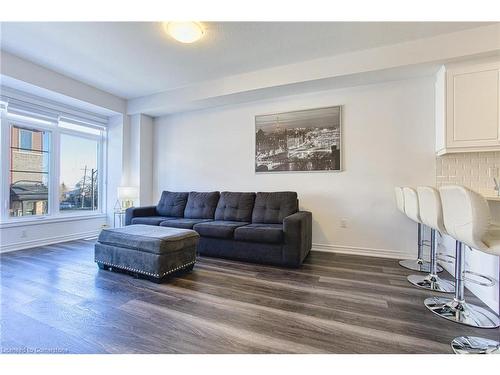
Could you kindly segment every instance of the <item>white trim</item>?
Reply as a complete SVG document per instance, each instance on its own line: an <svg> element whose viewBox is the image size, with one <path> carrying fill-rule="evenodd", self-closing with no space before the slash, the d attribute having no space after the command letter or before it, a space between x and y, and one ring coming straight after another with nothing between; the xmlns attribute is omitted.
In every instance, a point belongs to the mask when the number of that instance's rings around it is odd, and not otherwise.
<svg viewBox="0 0 500 375"><path fill-rule="evenodd" d="M9 204L9 191L8 184L9 186L10 152L4 151L5 150L10 150L10 137L11 139L10 128L6 116L6 111L2 111L0 114L0 186L0 222L4 221L8 218Z"/></svg>
<svg viewBox="0 0 500 375"><path fill-rule="evenodd" d="M378 257L396 259L410 259L416 256L416 253L414 254L409 253L402 250L385 249L345 246L325 244L312 243L312 251L326 252L335 253L355 255L363 256Z"/></svg>
<svg viewBox="0 0 500 375"><path fill-rule="evenodd" d="M7 102L8 107L16 107L21 109L27 113L34 114L39 113L46 117L51 118L55 121L57 121L59 116L78 120L100 127L106 127L109 120L109 117L73 107L38 96L30 94L5 86L1 86L2 96L1 94L2 101Z"/></svg>
<svg viewBox="0 0 500 375"><path fill-rule="evenodd" d="M96 237L100 234L100 230L93 230L95 231L90 231L72 234L70 235L64 235L43 239L38 239L27 241L19 242L3 246L1 246L0 253L1 254L8 252L49 245L64 242L81 239L88 238Z"/></svg>
<svg viewBox="0 0 500 375"><path fill-rule="evenodd" d="M19 219L11 219L4 222L0 222L0 229L15 227L38 225L65 222L96 219L103 218L107 218L107 213L95 213L93 214L62 214L55 216L45 215L36 217L36 218L29 216Z"/></svg>

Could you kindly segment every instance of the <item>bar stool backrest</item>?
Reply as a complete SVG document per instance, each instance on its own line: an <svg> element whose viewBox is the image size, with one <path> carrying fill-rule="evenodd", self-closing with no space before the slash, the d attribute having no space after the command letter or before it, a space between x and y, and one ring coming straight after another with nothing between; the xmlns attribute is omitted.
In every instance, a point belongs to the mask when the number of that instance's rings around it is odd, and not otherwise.
<svg viewBox="0 0 500 375"><path fill-rule="evenodd" d="M404 203L404 199L403 188L398 186L394 188L396 189L395 190L396 204L399 211L400 211L404 214L406 214L405 212Z"/></svg>
<svg viewBox="0 0 500 375"><path fill-rule="evenodd" d="M417 187L417 191L419 207L419 213L422 223L429 227L438 231L443 234L446 234L445 226L444 226L442 209L441 200L439 193L435 188L427 186L421 186Z"/></svg>
<svg viewBox="0 0 500 375"><path fill-rule="evenodd" d="M490 213L488 204L484 197L473 191L462 186L454 185L441 186L439 190L442 202L444 223L446 230L450 236L470 247L479 250L488 251L488 247L483 240L490 224Z"/></svg>
<svg viewBox="0 0 500 375"><path fill-rule="evenodd" d="M407 187L403 187L404 199L405 204L404 205L406 215L411 219L418 223L422 222L421 221L419 213L419 208L418 197L417 193L413 188Z"/></svg>

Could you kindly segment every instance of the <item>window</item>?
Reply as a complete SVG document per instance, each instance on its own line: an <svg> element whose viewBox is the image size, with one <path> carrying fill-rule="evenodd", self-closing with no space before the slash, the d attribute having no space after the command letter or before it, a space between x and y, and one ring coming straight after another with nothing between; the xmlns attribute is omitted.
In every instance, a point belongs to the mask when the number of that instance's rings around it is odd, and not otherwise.
<svg viewBox="0 0 500 375"><path fill-rule="evenodd" d="M19 139L19 147L22 149L28 150L32 149L33 135L33 131L28 130L20 128L18 129Z"/></svg>
<svg viewBox="0 0 500 375"><path fill-rule="evenodd" d="M67 134L61 134L60 141L60 169L59 208L61 212L90 211L96 211L99 207L99 168L98 164L99 152L99 142L94 139L89 139Z"/></svg>
<svg viewBox="0 0 500 375"><path fill-rule="evenodd" d="M49 187L50 141L50 133L42 131L24 128L14 125L11 128L10 166L10 182L9 191L10 201L9 212L10 216L44 215L48 213Z"/></svg>
<svg viewBox="0 0 500 375"><path fill-rule="evenodd" d="M0 157L2 169L0 194L7 210L2 210L1 221L10 218L23 218L39 216L62 216L97 213L102 213L104 205L104 152L106 131L104 127L92 123L88 125L80 120L73 123L67 118L60 122L57 117L45 121L25 115L21 116L4 109L1 112L1 139L2 145Z"/></svg>

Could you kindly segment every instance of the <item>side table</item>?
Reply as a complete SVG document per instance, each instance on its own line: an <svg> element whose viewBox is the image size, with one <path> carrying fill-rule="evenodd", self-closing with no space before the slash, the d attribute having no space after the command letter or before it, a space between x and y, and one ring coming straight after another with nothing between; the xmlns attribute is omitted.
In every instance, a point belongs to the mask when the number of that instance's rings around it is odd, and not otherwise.
<svg viewBox="0 0 500 375"><path fill-rule="evenodd" d="M124 225L125 214L125 210L121 211L115 211L114 214L113 227L116 228L123 227Z"/></svg>

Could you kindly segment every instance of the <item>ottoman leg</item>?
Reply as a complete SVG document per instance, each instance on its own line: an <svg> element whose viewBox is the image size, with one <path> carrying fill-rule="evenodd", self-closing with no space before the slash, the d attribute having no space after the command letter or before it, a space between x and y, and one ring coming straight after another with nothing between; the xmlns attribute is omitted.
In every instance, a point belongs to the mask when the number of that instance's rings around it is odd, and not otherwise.
<svg viewBox="0 0 500 375"><path fill-rule="evenodd" d="M192 264L179 270L175 272L164 276L159 278L150 276L145 276L146 279L155 283L160 284L166 281L170 278L177 276L179 276L183 274L188 273L192 271L194 267L194 264Z"/></svg>
<svg viewBox="0 0 500 375"><path fill-rule="evenodd" d="M194 267L194 264L191 264L191 265L184 268L183 270L187 273L192 271Z"/></svg>
<svg viewBox="0 0 500 375"><path fill-rule="evenodd" d="M150 278L151 281L157 284L159 284L163 283L166 279L165 277L161 278L155 278L154 277Z"/></svg>
<svg viewBox="0 0 500 375"><path fill-rule="evenodd" d="M105 265L106 264L100 263L98 261L97 265L99 269L104 270L109 270L109 266Z"/></svg>

